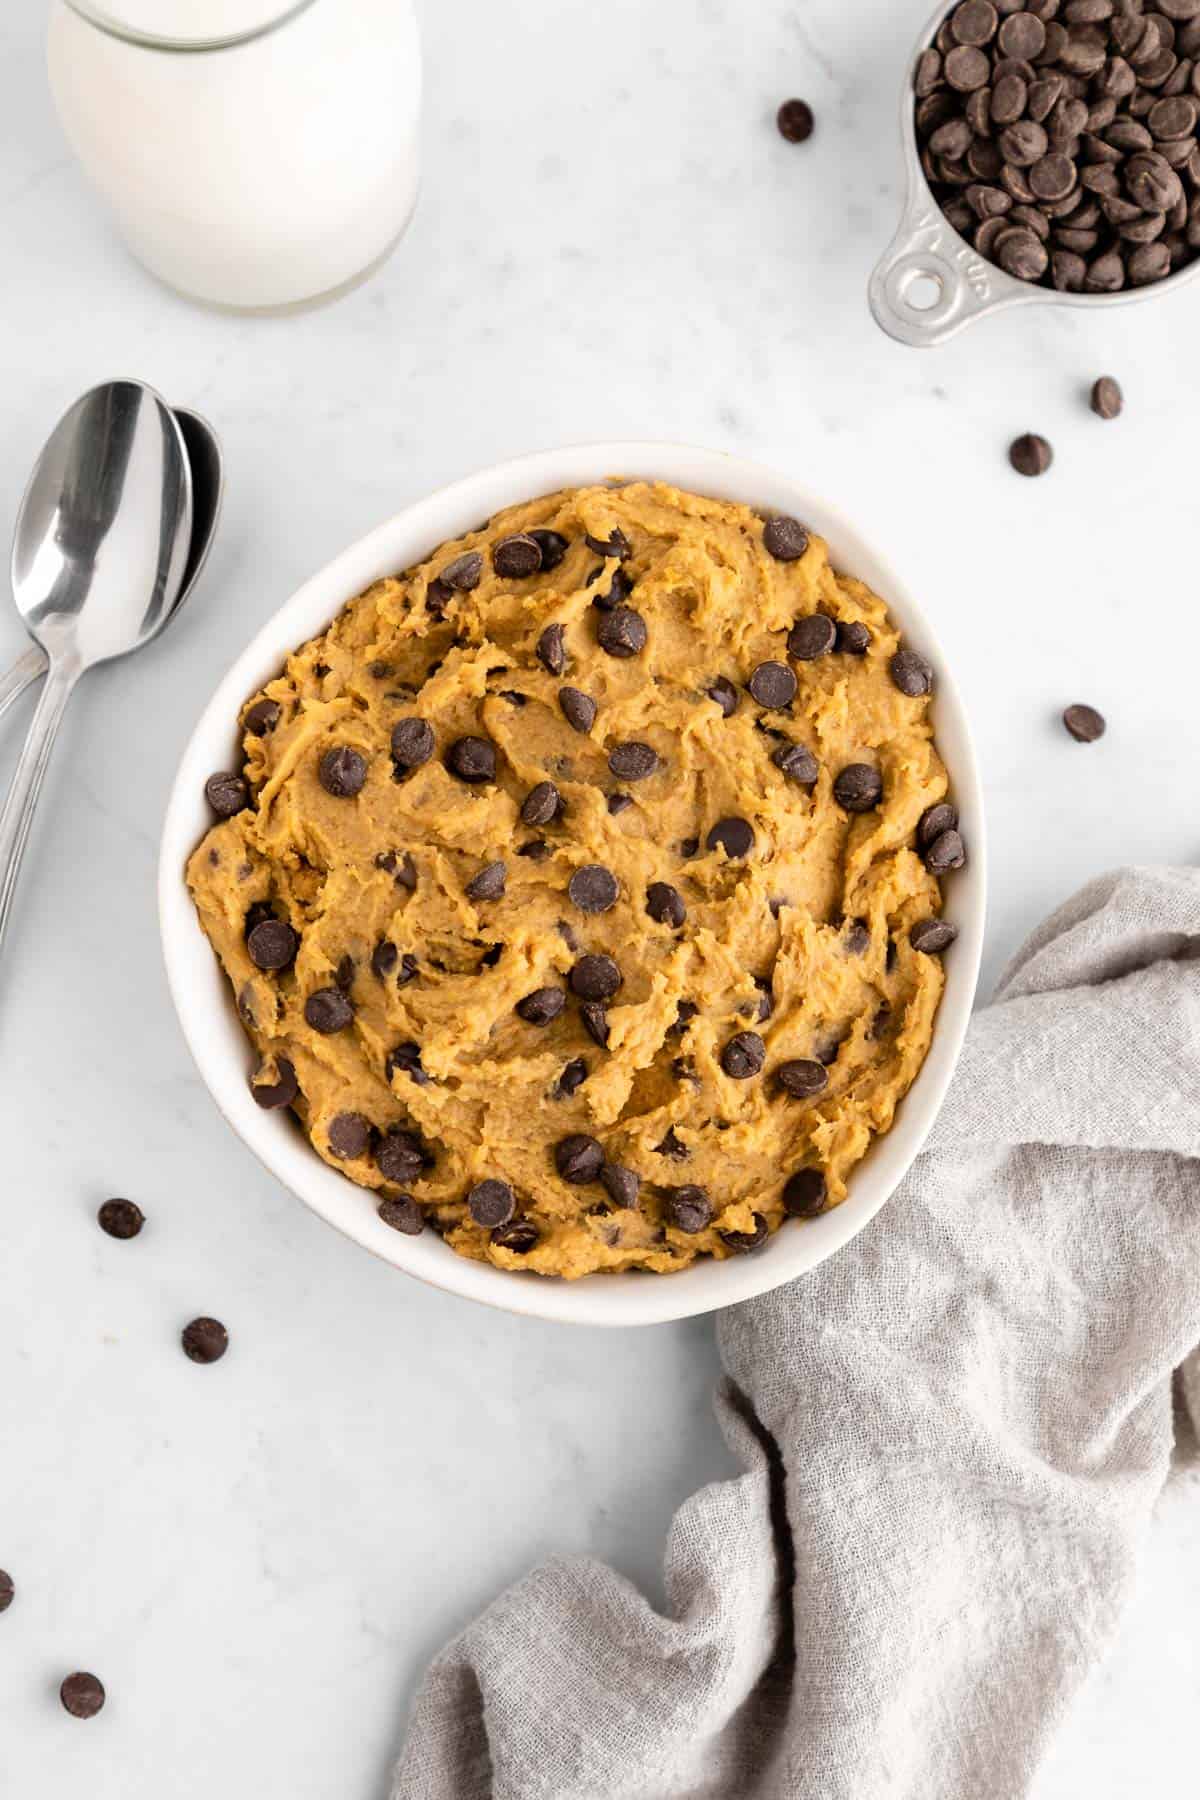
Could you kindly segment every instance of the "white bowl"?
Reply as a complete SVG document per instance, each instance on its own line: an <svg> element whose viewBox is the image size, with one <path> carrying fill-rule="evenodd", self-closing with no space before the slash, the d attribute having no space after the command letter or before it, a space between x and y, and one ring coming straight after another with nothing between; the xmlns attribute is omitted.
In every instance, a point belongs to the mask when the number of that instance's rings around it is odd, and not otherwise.
<svg viewBox="0 0 1200 1800"><path fill-rule="evenodd" d="M893 1192L921 1148L951 1078L971 1012L981 948L985 902L984 816L976 761L960 696L928 624L905 586L884 559L827 503L783 475L725 454L677 445L633 441L587 445L535 454L482 471L420 500L346 550L309 581L274 615L235 662L205 710L183 755L164 821L159 880L160 922L169 983L187 1042L217 1105L239 1136L279 1180L328 1222L393 1266L444 1290L517 1313L588 1325L642 1325L704 1313L774 1288L821 1263L863 1228ZM203 793L207 775L239 760L237 719L244 700L278 672L291 650L322 631L347 602L380 577L403 570L510 504L562 488L591 484L613 475L663 480L708 495L797 516L828 540L834 567L863 580L887 602L908 643L929 657L936 669L935 727L971 851L970 864L946 885L946 911L960 935L946 958L946 987L930 1052L889 1133L878 1139L853 1175L844 1204L812 1221L788 1222L754 1255L719 1261L703 1259L675 1275L595 1274L571 1283L507 1271L458 1256L431 1231L414 1238L397 1233L378 1220L372 1195L325 1164L309 1146L290 1114L260 1110L248 1090L250 1055L225 977L199 925L185 882L185 863L212 821Z"/></svg>

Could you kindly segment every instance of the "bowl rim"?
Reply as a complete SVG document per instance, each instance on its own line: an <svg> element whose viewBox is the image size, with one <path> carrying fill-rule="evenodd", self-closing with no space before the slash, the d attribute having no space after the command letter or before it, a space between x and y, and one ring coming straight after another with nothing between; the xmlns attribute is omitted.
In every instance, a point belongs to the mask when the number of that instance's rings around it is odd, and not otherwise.
<svg viewBox="0 0 1200 1800"><path fill-rule="evenodd" d="M158 876L159 925L168 983L185 1041L205 1085L229 1125L271 1174L329 1224L393 1266L442 1290L513 1313L591 1326L654 1324L703 1314L771 1290L817 1266L866 1226L900 1184L929 1132L951 1079L973 1007L986 910L986 838L978 764L962 697L925 615L889 561L835 508L786 473L729 453L657 440L626 439L582 443L540 451L488 466L419 498L332 557L263 623L221 678L188 738L171 787L162 829ZM642 479L801 517L828 541L834 567L867 581L937 670L935 732L972 853L947 895L946 913L959 926L930 1051L887 1133L876 1139L855 1172L847 1200L818 1219L786 1226L752 1256L715 1261L706 1257L674 1275L594 1274L572 1282L506 1270L459 1256L431 1231L410 1238L383 1226L366 1191L322 1161L288 1115L260 1110L249 1093L246 1041L225 976L199 925L185 879L186 862L212 820L203 797L204 780L238 745L237 719L245 699L276 672L293 649L326 628L344 605L382 575L407 567L506 506L563 488Z"/></svg>

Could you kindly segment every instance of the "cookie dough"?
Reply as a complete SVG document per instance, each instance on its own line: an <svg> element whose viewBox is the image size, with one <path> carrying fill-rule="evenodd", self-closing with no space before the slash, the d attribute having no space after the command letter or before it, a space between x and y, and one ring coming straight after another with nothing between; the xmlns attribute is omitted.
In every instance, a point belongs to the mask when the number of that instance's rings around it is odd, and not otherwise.
<svg viewBox="0 0 1200 1800"><path fill-rule="evenodd" d="M662 1273L757 1248L773 1230L842 1201L853 1168L891 1119L927 1054L943 984L940 873L959 865L963 853L927 710L932 671L902 644L879 597L831 568L826 545L796 522L656 484L625 483L561 492L513 507L354 600L243 709L245 767L208 784L219 818L187 871L201 922L227 972L259 1061L250 1078L262 1105L292 1105L318 1154L368 1190L398 1230L437 1229L457 1252L504 1267L564 1277L637 1268Z"/></svg>

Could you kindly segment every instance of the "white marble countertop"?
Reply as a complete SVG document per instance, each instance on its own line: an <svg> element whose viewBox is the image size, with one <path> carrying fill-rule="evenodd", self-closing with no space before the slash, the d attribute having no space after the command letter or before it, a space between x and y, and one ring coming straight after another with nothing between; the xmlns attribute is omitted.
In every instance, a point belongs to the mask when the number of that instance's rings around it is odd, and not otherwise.
<svg viewBox="0 0 1200 1800"><path fill-rule="evenodd" d="M158 648L89 680L74 706L43 806L3 972L0 1043L6 1269L0 1319L0 1558L20 1590L0 1625L0 1781L23 1800L209 1800L210 1795L379 1796L413 1683L429 1654L501 1586L549 1550L595 1550L656 1594L663 1532L680 1499L730 1466L707 1409L716 1364L709 1321L608 1336L500 1316L418 1287L343 1242L276 1186L224 1128L189 1064L161 975L152 889L157 831L174 764L199 707L235 650L305 574L408 498L497 457L588 436L659 436L723 446L800 472L886 544L934 619L972 708L989 796L993 878L988 977L1032 923L1083 879L1121 860L1189 860L1199 839L1190 781L1200 756L1200 605L1179 545L1194 523L1198 290L1097 317L1045 308L994 322L932 354L901 349L879 334L865 308L866 273L899 214L896 85L926 0L613 0L600 14L583 0L427 4L428 172L417 221L381 274L333 307L279 321L200 312L161 290L126 258L71 162L48 108L37 6L5 7L0 22L0 236L3 242L0 540L6 540L29 460L65 404L99 378L134 372L214 418L229 452L229 501L222 536L194 609ZM1200 1511L1186 1485L1165 1500L1124 1638L1057 1745L1039 1800L1113 1800L1195 1779L1180 1727L1200 1701ZM233 1348L212 1370L184 1361L177 1332L198 1311L226 1320ZM102 1675L110 1702L87 1728L61 1713L57 1681L78 1666ZM110 1193L135 1197L150 1221L135 1244L108 1241L91 1220ZM1027 428L1054 440L1052 475L1025 483L1008 470L1006 443ZM804 149L775 136L773 108L791 92L811 99L819 131ZM1100 705L1112 723L1099 746L1073 746L1055 716L1077 698ZM1101 425L1081 396L1107 370L1125 384L1127 415ZM0 774L13 758L24 713L0 735ZM0 657L20 641L0 608Z"/></svg>

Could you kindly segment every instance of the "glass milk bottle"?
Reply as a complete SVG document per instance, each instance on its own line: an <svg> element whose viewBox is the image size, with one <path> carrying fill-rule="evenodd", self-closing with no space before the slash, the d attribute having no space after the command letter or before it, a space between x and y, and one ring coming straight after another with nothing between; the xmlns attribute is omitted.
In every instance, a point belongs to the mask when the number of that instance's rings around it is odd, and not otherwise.
<svg viewBox="0 0 1200 1800"><path fill-rule="evenodd" d="M372 269L403 233L415 205L419 181L420 48L411 0L51 0L48 53L52 91L66 136L135 255L164 282L197 300L238 309L278 309L335 293Z"/></svg>

